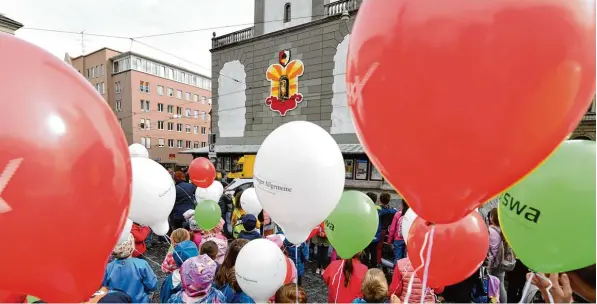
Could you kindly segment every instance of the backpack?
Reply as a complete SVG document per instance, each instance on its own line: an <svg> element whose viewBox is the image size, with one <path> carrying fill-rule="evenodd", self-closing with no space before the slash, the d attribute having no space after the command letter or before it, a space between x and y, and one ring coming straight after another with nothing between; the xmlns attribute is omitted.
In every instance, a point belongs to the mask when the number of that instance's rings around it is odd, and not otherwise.
<svg viewBox="0 0 597 304"><path fill-rule="evenodd" d="M490 267L493 271L503 272L501 271L512 271L516 264L516 259L513 250L505 240L503 235L501 231L497 228L490 226L490 228L500 233L500 237L501 239L494 261L489 261Z"/></svg>
<svg viewBox="0 0 597 304"><path fill-rule="evenodd" d="M471 292L471 299L473 303L491 303L488 295L489 291L489 276L485 268L481 266L478 279L476 279L473 285L473 288Z"/></svg>
<svg viewBox="0 0 597 304"><path fill-rule="evenodd" d="M401 216L398 221L397 223L398 227L398 235L399 235L404 239L406 239L404 235L403 234L402 228L402 224L404 217L405 216Z"/></svg>
<svg viewBox="0 0 597 304"><path fill-rule="evenodd" d="M379 219L381 230L385 230L387 231L393 220L395 214L389 213L388 214L384 214L379 216Z"/></svg>

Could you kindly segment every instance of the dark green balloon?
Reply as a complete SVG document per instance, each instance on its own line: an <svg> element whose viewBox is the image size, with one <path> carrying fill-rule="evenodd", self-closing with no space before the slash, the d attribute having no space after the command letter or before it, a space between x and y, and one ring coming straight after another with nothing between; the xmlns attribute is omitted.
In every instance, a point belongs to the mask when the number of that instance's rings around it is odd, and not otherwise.
<svg viewBox="0 0 597 304"><path fill-rule="evenodd" d="M345 191L342 195L340 201L332 212L325 221L325 230L327 237L339 256L345 259L349 259L369 245L375 236L377 229L379 220L376 206L368 196L361 192L357 191Z"/></svg>
<svg viewBox="0 0 597 304"><path fill-rule="evenodd" d="M499 218L502 231L517 257L529 268L538 272L553 273L573 270L595 264L596 248L596 191L596 145L594 141L572 140L565 142L542 164L526 177L500 195Z"/></svg>
<svg viewBox="0 0 597 304"><path fill-rule="evenodd" d="M206 230L210 230L214 228L219 222L221 218L221 210L219 206L215 201L211 200L206 200L197 204L195 211L194 217L197 223L201 229Z"/></svg>

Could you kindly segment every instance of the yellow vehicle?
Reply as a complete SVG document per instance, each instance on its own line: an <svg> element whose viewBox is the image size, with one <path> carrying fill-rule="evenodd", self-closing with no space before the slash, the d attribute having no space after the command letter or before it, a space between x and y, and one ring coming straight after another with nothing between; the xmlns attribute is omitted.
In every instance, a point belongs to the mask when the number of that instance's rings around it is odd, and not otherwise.
<svg viewBox="0 0 597 304"><path fill-rule="evenodd" d="M253 169L255 161L256 155L245 155L239 159L236 165L231 172L227 174L227 178L230 180L238 178L253 178Z"/></svg>

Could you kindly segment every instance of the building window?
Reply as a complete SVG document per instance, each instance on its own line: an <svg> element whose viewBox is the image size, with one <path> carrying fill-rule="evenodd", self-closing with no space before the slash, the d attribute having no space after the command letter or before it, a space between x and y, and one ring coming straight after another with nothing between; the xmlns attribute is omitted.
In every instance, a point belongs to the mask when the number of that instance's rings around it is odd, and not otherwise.
<svg viewBox="0 0 597 304"><path fill-rule="evenodd" d="M173 89L171 88L167 88L167 92L169 97L173 97Z"/></svg>
<svg viewBox="0 0 597 304"><path fill-rule="evenodd" d="M167 108L167 113L173 114L173 107L174 109L173 105L168 105Z"/></svg>
<svg viewBox="0 0 597 304"><path fill-rule="evenodd" d="M182 116L182 107L177 107L176 112L177 115L179 115L179 117Z"/></svg>
<svg viewBox="0 0 597 304"><path fill-rule="evenodd" d="M183 140L177 140L177 148L183 148Z"/></svg>
<svg viewBox="0 0 597 304"><path fill-rule="evenodd" d="M187 109L189 108L185 109L185 115L186 117L190 117L191 115L191 109Z"/></svg>
<svg viewBox="0 0 597 304"><path fill-rule="evenodd" d="M198 102L198 97L200 97L196 94L193 95L193 100L194 102Z"/></svg>
<svg viewBox="0 0 597 304"><path fill-rule="evenodd" d="M158 141L158 147L164 147L165 143L165 140L163 138L159 138Z"/></svg>
<svg viewBox="0 0 597 304"><path fill-rule="evenodd" d="M207 97L203 96L201 98L201 104L206 104L206 98Z"/></svg>
<svg viewBox="0 0 597 304"><path fill-rule="evenodd" d="M103 82L101 83L100 84L100 91L99 89L100 94L104 94L105 92L105 83Z"/></svg>
<svg viewBox="0 0 597 304"><path fill-rule="evenodd" d="M199 126L194 126L194 134L198 134L199 132Z"/></svg>
<svg viewBox="0 0 597 304"><path fill-rule="evenodd" d="M120 81L116 81L115 84L115 93L119 94L120 93L122 92L121 83Z"/></svg>
<svg viewBox="0 0 597 304"><path fill-rule="evenodd" d="M179 123L177 123L177 132L182 132L183 128L183 124Z"/></svg>
<svg viewBox="0 0 597 304"><path fill-rule="evenodd" d="M164 130L164 121L158 121L158 130Z"/></svg>
<svg viewBox="0 0 597 304"><path fill-rule="evenodd" d="M206 134L206 127L201 127L201 134Z"/></svg>
<svg viewBox="0 0 597 304"><path fill-rule="evenodd" d="M191 141L186 141L185 143L185 147L188 149L192 148L191 147Z"/></svg>
<svg viewBox="0 0 597 304"><path fill-rule="evenodd" d="M188 125L188 123L185 127L185 132L187 133L191 133L191 125Z"/></svg>
<svg viewBox="0 0 597 304"><path fill-rule="evenodd" d="M212 98L209 98L208 100L208 104L211 105L212 105Z"/></svg>
<svg viewBox="0 0 597 304"><path fill-rule="evenodd" d="M163 112L164 110L164 104L160 103L158 103L157 106L157 111L159 112Z"/></svg>
<svg viewBox="0 0 597 304"><path fill-rule="evenodd" d="M146 143L145 147L148 149L152 148L151 147L151 138L147 137L149 138L146 138Z"/></svg>
<svg viewBox="0 0 597 304"><path fill-rule="evenodd" d="M174 139L168 139L168 147L170 148L174 148Z"/></svg>
<svg viewBox="0 0 597 304"><path fill-rule="evenodd" d="M292 21L291 20L291 5L290 3L286 3L284 7L284 23Z"/></svg>
<svg viewBox="0 0 597 304"><path fill-rule="evenodd" d="M191 94L188 92L186 92L185 95L185 100L190 101L191 100L190 97L191 99Z"/></svg>
<svg viewBox="0 0 597 304"><path fill-rule="evenodd" d="M146 123L145 121L146 128L144 129L149 130L151 129L151 121L150 119L146 119Z"/></svg>
<svg viewBox="0 0 597 304"><path fill-rule="evenodd" d="M146 146L146 138L142 137L141 138L141 145Z"/></svg>
<svg viewBox="0 0 597 304"><path fill-rule="evenodd" d="M206 142L201 142L201 147L206 147Z"/></svg>
<svg viewBox="0 0 597 304"><path fill-rule="evenodd" d="M167 130L169 131L173 131L174 129L174 123L172 122L168 122L167 126Z"/></svg>
<svg viewBox="0 0 597 304"><path fill-rule="evenodd" d="M159 94L161 97L164 93L164 88L163 86L159 86L158 84L157 89L158 96Z"/></svg>
<svg viewBox="0 0 597 304"><path fill-rule="evenodd" d="M206 120L206 112L202 112L201 115L202 113L202 120Z"/></svg>
<svg viewBox="0 0 597 304"><path fill-rule="evenodd" d="M150 101L146 100L145 103L145 111L148 112L150 111Z"/></svg>
<svg viewBox="0 0 597 304"><path fill-rule="evenodd" d="M141 118L140 121L139 128L141 129L145 129L145 119Z"/></svg>
<svg viewBox="0 0 597 304"><path fill-rule="evenodd" d="M149 82L145 82L145 93L149 93L150 91L150 84Z"/></svg>
<svg viewBox="0 0 597 304"><path fill-rule="evenodd" d="M158 76L163 77L165 76L165 67L160 65L158 68L157 73L158 71Z"/></svg>
<svg viewBox="0 0 597 304"><path fill-rule="evenodd" d="M87 78L91 78L91 69L87 69L86 72L87 70Z"/></svg>
<svg viewBox="0 0 597 304"><path fill-rule="evenodd" d="M174 69L170 68L168 68L168 78L172 80L174 80Z"/></svg>
<svg viewBox="0 0 597 304"><path fill-rule="evenodd" d="M119 123L119 124L122 128L122 119L118 119Z"/></svg>
<svg viewBox="0 0 597 304"><path fill-rule="evenodd" d="M120 100L116 100L115 103L115 111L117 112L121 112L122 110L122 101Z"/></svg>
<svg viewBox="0 0 597 304"><path fill-rule="evenodd" d="M182 91L181 90L177 90L177 96L175 96L179 99L182 99Z"/></svg>
<svg viewBox="0 0 597 304"><path fill-rule="evenodd" d="M102 76L104 75L104 66L102 63L99 68L99 75Z"/></svg>
<svg viewBox="0 0 597 304"><path fill-rule="evenodd" d="M140 81L140 92L144 92L144 81Z"/></svg>
<svg viewBox="0 0 597 304"><path fill-rule="evenodd" d="M144 100L140 100L140 108L141 112L144 112L145 110L144 111L145 107L145 102Z"/></svg>
<svg viewBox="0 0 597 304"><path fill-rule="evenodd" d="M199 149L199 142L193 142L193 148L197 149L198 147Z"/></svg>
<svg viewBox="0 0 597 304"><path fill-rule="evenodd" d="M194 110L194 118L197 119L199 118L199 111L198 110Z"/></svg>

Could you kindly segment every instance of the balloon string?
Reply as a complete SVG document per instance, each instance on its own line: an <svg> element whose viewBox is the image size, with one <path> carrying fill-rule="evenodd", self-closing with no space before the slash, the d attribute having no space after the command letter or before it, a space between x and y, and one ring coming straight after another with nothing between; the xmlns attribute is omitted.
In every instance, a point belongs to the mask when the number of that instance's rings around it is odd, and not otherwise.
<svg viewBox="0 0 597 304"><path fill-rule="evenodd" d="M521 299L519 303L521 304L524 303L525 298L530 288L531 282L535 275L535 273L533 272L531 272L529 277L526 281L521 295ZM499 299L502 300L504 299Z"/></svg>
<svg viewBox="0 0 597 304"><path fill-rule="evenodd" d="M435 226L436 225L431 225L431 229L429 233L429 244L427 250L426 261L425 259L424 267L422 287L422 296L420 300L420 304L423 304L427 293L427 283L428 277L429 267L431 260L431 253L433 245Z"/></svg>
<svg viewBox="0 0 597 304"><path fill-rule="evenodd" d="M526 282L522 292L521 299L519 303L524 303L525 298L530 288L531 282L535 275L541 279L546 281L548 283L548 287L546 289L548 296L549 303L553 304L554 300L550 290L553 286L552 281L547 278L539 273L531 272L529 277Z"/></svg>
<svg viewBox="0 0 597 304"><path fill-rule="evenodd" d="M298 304L299 293L298 286L298 266L297 267L297 281L295 284L295 291L296 291L295 295L296 304ZM295 245L295 261L297 261L296 264L298 265L298 256L299 247L302 243L298 245Z"/></svg>
<svg viewBox="0 0 597 304"><path fill-rule="evenodd" d="M149 258L144 254L142 254L137 250L135 248L135 251L140 253L140 256L143 256L144 259L151 262L160 267L161 267L161 264Z"/></svg>
<svg viewBox="0 0 597 304"><path fill-rule="evenodd" d="M429 237L429 232L427 232L424 237L424 239L419 255L421 261L421 265L415 269L413 271L410 277L404 302L406 304L408 304L409 299L411 294L414 280L415 273L421 269L424 265L425 262L424 257L424 250L427 245L427 244ZM395 293L398 287L398 285L392 293L393 294ZM412 265L409 259L409 265L410 263L412 268Z"/></svg>
<svg viewBox="0 0 597 304"><path fill-rule="evenodd" d="M548 293L549 303L553 304L554 302L553 296L552 295L550 291L553 286L552 281L547 278L544 276L540 274L536 274L538 277L548 282L548 286L546 289L547 295Z"/></svg>
<svg viewBox="0 0 597 304"><path fill-rule="evenodd" d="M341 272L343 268L345 261L344 259L343 259L338 269L333 278L331 286L333 286L335 282L337 275L340 274L338 285L336 291L335 300L334 298L334 303L337 303L337 301L339 289L341 282L340 283L341 277Z"/></svg>

